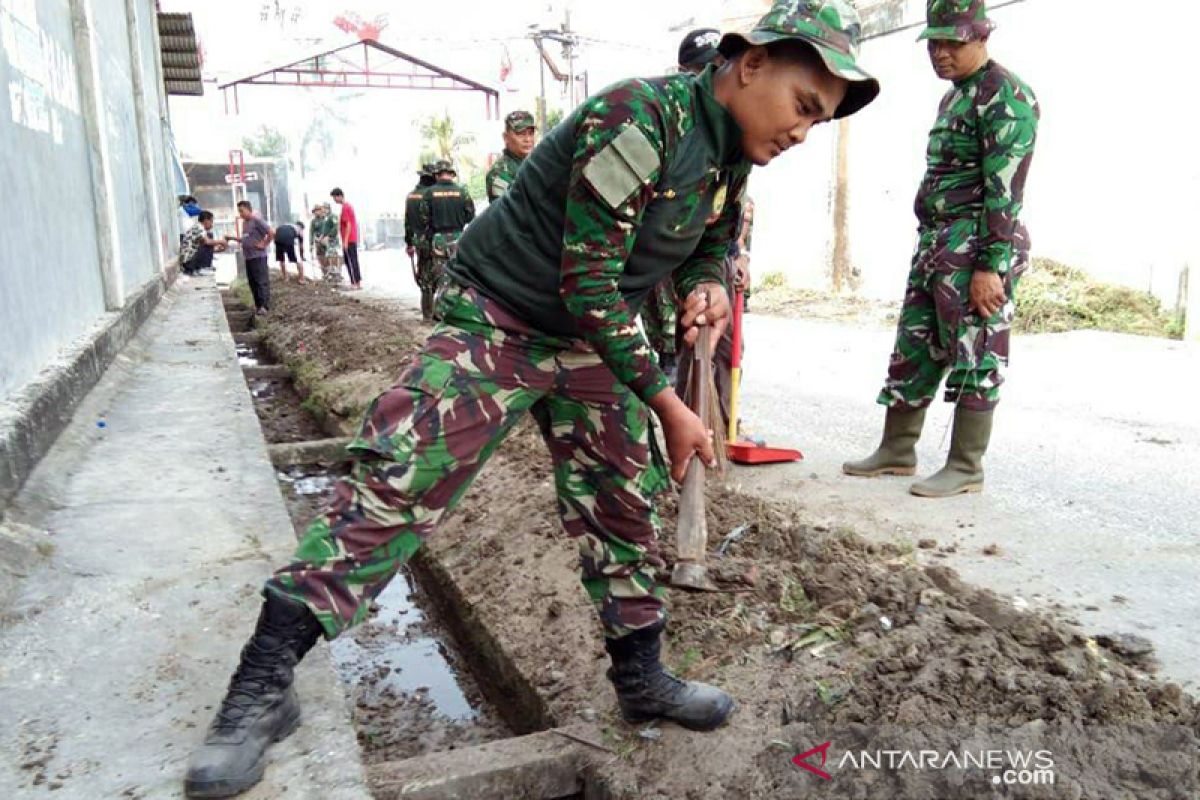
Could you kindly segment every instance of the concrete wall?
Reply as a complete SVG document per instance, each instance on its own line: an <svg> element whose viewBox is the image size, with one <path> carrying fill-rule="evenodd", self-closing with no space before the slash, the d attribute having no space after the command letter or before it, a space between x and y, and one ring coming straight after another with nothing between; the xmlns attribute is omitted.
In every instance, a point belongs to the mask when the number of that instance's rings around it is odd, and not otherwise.
<svg viewBox="0 0 1200 800"><path fill-rule="evenodd" d="M1184 41L1200 20L1196 3L1172 3L1151 37L1130 36L1129 6L1110 0L1030 0L994 11L998 28L991 41L991 54L1026 80L1039 96L1043 113L1036 155L1028 185L1026 219L1032 234L1035 254L1059 259L1105 280L1147 289L1174 303L1180 269L1200 250L1195 220L1200 212L1200 159L1196 159L1190 105L1180 93L1193 70L1189 63L1194 45ZM932 74L923 44L915 42L917 29L866 42L863 63L882 80L882 97L849 124L849 235L851 262L861 272L863 294L899 299L916 234L911 204L923 171L925 144L945 85ZM828 182L836 138L825 130L751 179L761 221L755 235L756 274L781 269L797 286L828 287L831 218L817 211L811 192L828 204L832 189ZM919 2L909 12L919 17Z"/></svg>
<svg viewBox="0 0 1200 800"><path fill-rule="evenodd" d="M154 0L0 0L0 137L5 153L0 163L0 219L4 220L0 247L0 401L10 399L56 359L103 326L153 280L157 280L178 248L166 139L166 107L156 62L159 54Z"/></svg>

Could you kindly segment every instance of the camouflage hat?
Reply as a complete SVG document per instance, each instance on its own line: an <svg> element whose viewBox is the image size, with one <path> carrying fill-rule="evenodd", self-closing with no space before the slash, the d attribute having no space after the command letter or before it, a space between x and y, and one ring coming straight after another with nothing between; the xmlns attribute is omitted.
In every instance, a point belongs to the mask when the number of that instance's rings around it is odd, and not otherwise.
<svg viewBox="0 0 1200 800"><path fill-rule="evenodd" d="M425 162L418 171L418 175L427 175L431 176L436 174L436 162Z"/></svg>
<svg viewBox="0 0 1200 800"><path fill-rule="evenodd" d="M927 26L919 36L917 40L946 40L960 42L970 42L985 38L995 28L995 24L988 18L985 0L929 0L927 11Z"/></svg>
<svg viewBox="0 0 1200 800"><path fill-rule="evenodd" d="M452 163L447 160L438 160L433 166L433 174L448 173L458 175Z"/></svg>
<svg viewBox="0 0 1200 800"><path fill-rule="evenodd" d="M719 49L726 58L732 58L751 45L762 45L789 39L803 41L813 46L831 73L848 81L849 87L845 98L834 114L835 118L846 117L860 110L874 100L880 90L879 82L859 66L857 60L862 25L857 12L846 0L776 0L770 11L748 33L730 32L722 38Z"/></svg>
<svg viewBox="0 0 1200 800"><path fill-rule="evenodd" d="M531 129L536 129L536 123L534 117L530 112L522 110L517 110L508 114L505 118L505 126L506 130L519 133Z"/></svg>

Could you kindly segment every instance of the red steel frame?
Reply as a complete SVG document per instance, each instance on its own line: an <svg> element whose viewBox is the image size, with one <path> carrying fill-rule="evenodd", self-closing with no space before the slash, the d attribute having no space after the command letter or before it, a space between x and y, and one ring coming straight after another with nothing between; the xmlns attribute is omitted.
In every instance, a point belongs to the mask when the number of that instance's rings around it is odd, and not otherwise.
<svg viewBox="0 0 1200 800"><path fill-rule="evenodd" d="M229 113L229 96L232 92L234 113L239 113L238 85L253 85L340 88L373 88L450 91L478 91L484 94L489 119L499 119L500 99L497 90L390 47L370 38L364 38L355 42L219 85L224 97L226 113ZM374 66L370 58L372 49L388 57L380 65L378 54ZM352 59L361 51L361 64Z"/></svg>

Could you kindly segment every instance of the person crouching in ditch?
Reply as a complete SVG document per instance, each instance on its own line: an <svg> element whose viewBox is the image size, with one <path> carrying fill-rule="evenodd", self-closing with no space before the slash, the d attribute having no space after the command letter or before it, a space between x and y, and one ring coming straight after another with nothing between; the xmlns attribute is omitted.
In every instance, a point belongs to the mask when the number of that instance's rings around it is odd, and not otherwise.
<svg viewBox="0 0 1200 800"><path fill-rule="evenodd" d="M682 319L692 343L704 324L721 333L731 309L722 276L724 258L737 229L748 174L805 139L812 126L855 113L878 95L879 83L856 65L859 19L846 0L782 0L748 34L728 33L720 43L728 62L699 74L621 81L588 100L534 149L511 187L463 235L438 306L442 321L392 388L374 400L350 449L355 462L328 509L308 526L292 561L266 582L259 619L210 728L187 768L186 789L192 797L227 797L253 786L263 774L265 749L294 730L300 713L293 683L294 667L321 637L331 639L367 618L371 602L457 503L504 438L527 413L535 417L554 463L561 524L580 541L582 582L599 615L620 711L631 724L663 718L700 732L721 726L734 708L734 699L719 688L675 678L660 663L660 641L666 623L654 501L674 480L681 480L692 457L714 464L711 431L676 395L634 323L639 307L656 283L671 275L684 302ZM669 470L650 441L652 411L664 431Z"/></svg>

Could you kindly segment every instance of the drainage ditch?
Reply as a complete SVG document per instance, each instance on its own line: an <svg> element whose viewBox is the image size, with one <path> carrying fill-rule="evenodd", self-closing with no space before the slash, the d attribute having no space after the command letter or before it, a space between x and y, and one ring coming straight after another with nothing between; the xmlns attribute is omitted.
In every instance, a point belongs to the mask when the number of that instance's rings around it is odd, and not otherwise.
<svg viewBox="0 0 1200 800"><path fill-rule="evenodd" d="M507 738L531 726L506 722L511 717L490 701L455 639L441 622L438 606L424 591L411 566L406 566L377 599L369 621L331 643L332 659L354 702L354 720L365 764L378 764ZM246 379L268 444L311 442L339 432L324 430L308 409L289 377L250 377ZM345 463L329 462L278 467L277 480L298 537L332 496L337 479L346 473ZM254 318L229 299L225 311L235 334L238 362L252 374L277 362L256 333L248 333Z"/></svg>

